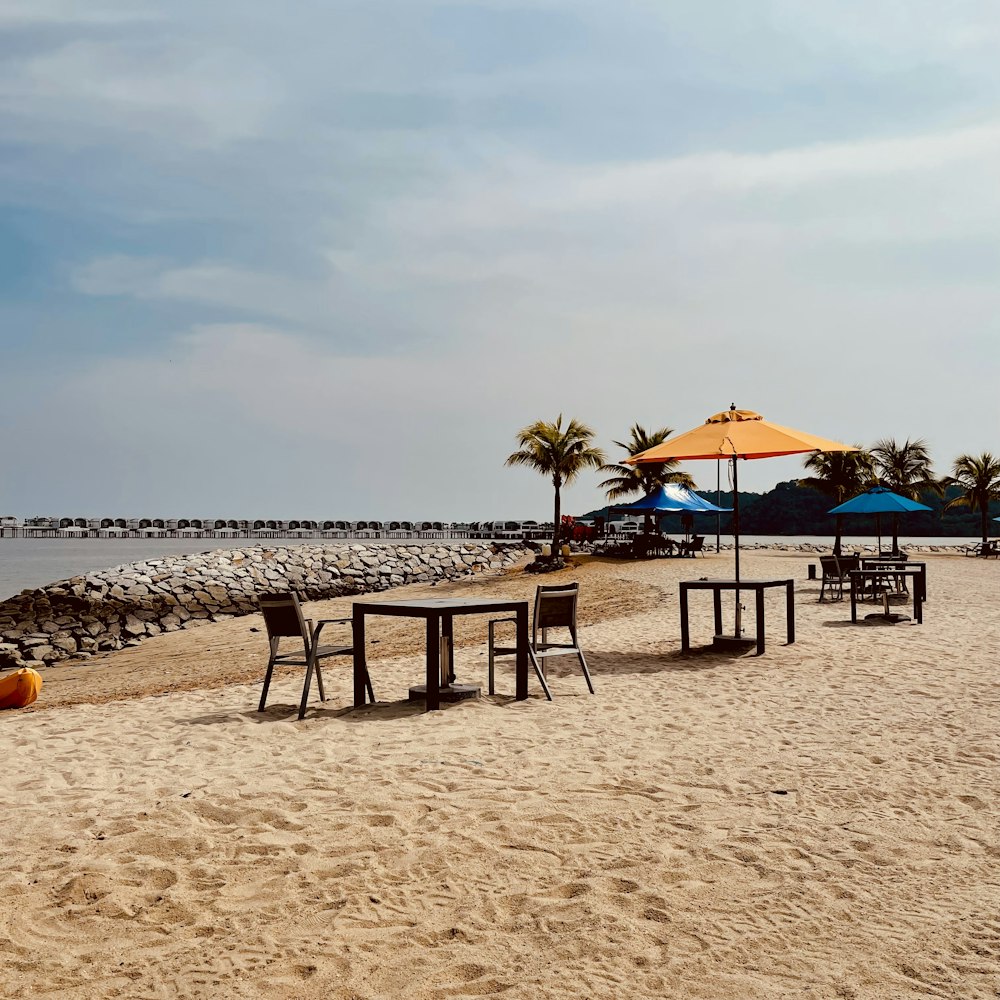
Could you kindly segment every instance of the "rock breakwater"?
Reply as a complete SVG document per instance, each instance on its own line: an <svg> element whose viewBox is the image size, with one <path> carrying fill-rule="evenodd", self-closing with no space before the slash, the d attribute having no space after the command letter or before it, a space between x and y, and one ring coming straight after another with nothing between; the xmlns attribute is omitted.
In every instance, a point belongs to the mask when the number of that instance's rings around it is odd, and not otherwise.
<svg viewBox="0 0 1000 1000"><path fill-rule="evenodd" d="M408 583L454 578L485 571L506 569L527 551L518 543L430 543L402 545L327 544L287 546L253 546L147 560L71 578L0 602L0 669L42 665L117 649L166 632L255 612L257 591L293 590L306 601L381 591Z"/></svg>

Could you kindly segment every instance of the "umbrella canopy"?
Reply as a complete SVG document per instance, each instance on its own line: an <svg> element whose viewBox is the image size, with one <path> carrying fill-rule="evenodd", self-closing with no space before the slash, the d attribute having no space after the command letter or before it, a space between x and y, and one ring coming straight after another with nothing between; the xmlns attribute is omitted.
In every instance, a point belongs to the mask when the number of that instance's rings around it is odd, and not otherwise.
<svg viewBox="0 0 1000 1000"><path fill-rule="evenodd" d="M876 486L860 494L829 510L827 514L846 514L851 513L866 514L899 513L919 511L931 511L931 507L895 493L884 487Z"/></svg>
<svg viewBox="0 0 1000 1000"><path fill-rule="evenodd" d="M709 460L730 459L732 463L734 502L734 519L735 580L740 581L739 505L737 459L747 460L816 452L856 452L855 447L771 423L754 411L738 410L733 403L729 410L712 415L703 424L625 460L626 464L647 464L675 460ZM741 634L739 594L736 590L736 638Z"/></svg>
<svg viewBox="0 0 1000 1000"><path fill-rule="evenodd" d="M829 514L844 514L851 513L876 515L876 531L879 551L882 551L880 515L884 513L899 513L919 511L931 511L930 507L895 493L882 486L875 486L828 511Z"/></svg>
<svg viewBox="0 0 1000 1000"><path fill-rule="evenodd" d="M639 513L662 513L684 511L714 513L732 510L729 508L720 508L680 484L671 483L663 485L639 500L626 504L610 504L608 511L614 510Z"/></svg>
<svg viewBox="0 0 1000 1000"><path fill-rule="evenodd" d="M737 410L733 405L730 410L715 414L707 419L703 425L669 439L644 452L626 459L625 464L644 464L675 460L721 459L728 458L756 459L814 452L857 451L855 447L780 426L767 421L758 413L747 410Z"/></svg>

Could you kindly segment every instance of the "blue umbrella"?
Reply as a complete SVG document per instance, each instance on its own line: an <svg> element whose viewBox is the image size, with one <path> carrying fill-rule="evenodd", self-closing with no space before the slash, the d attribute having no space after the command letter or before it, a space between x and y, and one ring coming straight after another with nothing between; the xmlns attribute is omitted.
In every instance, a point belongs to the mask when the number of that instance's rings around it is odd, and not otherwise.
<svg viewBox="0 0 1000 1000"><path fill-rule="evenodd" d="M720 508L680 484L670 483L663 485L639 500L626 504L609 505L609 514L612 509L640 513L660 513L684 511L714 513L733 510L730 508Z"/></svg>
<svg viewBox="0 0 1000 1000"><path fill-rule="evenodd" d="M932 508L895 493L882 486L875 486L835 507L828 511L830 515L855 513L860 514L875 514L879 549L881 550L880 514L885 513L901 513L919 511L930 511Z"/></svg>
<svg viewBox="0 0 1000 1000"><path fill-rule="evenodd" d="M612 504L608 506L609 519L613 509L631 513L641 513L648 516L672 512L703 513L718 513L732 510L732 508L721 508L706 500L683 485L670 482L657 488L639 500L626 504Z"/></svg>

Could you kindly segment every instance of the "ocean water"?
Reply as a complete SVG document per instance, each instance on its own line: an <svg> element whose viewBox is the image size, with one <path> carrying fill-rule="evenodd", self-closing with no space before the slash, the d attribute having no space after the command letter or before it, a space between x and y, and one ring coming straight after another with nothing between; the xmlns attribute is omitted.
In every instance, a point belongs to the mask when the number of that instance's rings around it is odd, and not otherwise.
<svg viewBox="0 0 1000 1000"><path fill-rule="evenodd" d="M24 589L33 589L66 578L131 562L167 556L209 551L214 549L247 547L257 542L248 539L118 538L0 538L0 600L13 596ZM812 543L832 547L832 536L741 536L743 545ZM901 537L901 544L942 545L973 544L977 539L953 537ZM849 550L856 545L874 544L875 536L845 536L843 546ZM316 539L299 540L286 538L269 540L265 544L273 545L320 544L326 540ZM715 544L715 534L705 534L705 550L713 552ZM732 536L722 535L721 544L732 543ZM385 545L396 542L384 539Z"/></svg>

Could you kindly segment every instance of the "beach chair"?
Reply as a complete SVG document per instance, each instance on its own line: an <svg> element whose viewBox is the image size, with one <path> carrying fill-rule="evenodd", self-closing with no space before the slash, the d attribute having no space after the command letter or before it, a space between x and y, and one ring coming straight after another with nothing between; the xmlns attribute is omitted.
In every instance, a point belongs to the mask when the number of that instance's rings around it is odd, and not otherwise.
<svg viewBox="0 0 1000 1000"><path fill-rule="evenodd" d="M828 587L831 592L830 600L834 599L834 590L836 594L836 599L843 600L843 585L845 575L842 573L838 557L834 555L820 555L821 573L821 589L818 601L823 602Z"/></svg>
<svg viewBox="0 0 1000 1000"><path fill-rule="evenodd" d="M990 540L991 541L975 543L975 545L967 546L964 550L966 556L985 557L1000 557L1000 543Z"/></svg>
<svg viewBox="0 0 1000 1000"><path fill-rule="evenodd" d="M326 701L320 665L321 660L334 656L352 656L353 645L319 646L320 634L325 625L351 623L351 618L319 620L314 624L312 620L304 618L297 596L294 592L270 592L257 594L257 599L267 631L270 653L258 710L263 713L274 667L278 663L305 666L306 670L298 716L301 720L305 714L312 675L315 670L321 702ZM304 652L279 653L280 640L284 638L301 640ZM370 679L366 674L366 684L371 702L375 701Z"/></svg>
<svg viewBox="0 0 1000 1000"><path fill-rule="evenodd" d="M704 554L703 550L704 540L704 536L693 535L689 542L682 541L678 543L681 556L688 556L694 558L697 552Z"/></svg>
<svg viewBox="0 0 1000 1000"><path fill-rule="evenodd" d="M577 656L590 693L594 695L594 689L584 655L579 645L577 634L577 605L579 584L574 583L565 585L539 585L536 591L528 654L536 674L548 699L553 699L541 662L545 657L572 654ZM503 622L514 622L516 617L490 620L488 626L489 645L488 662L488 690L491 695L495 693L494 687L495 659L517 655L515 646L497 646L495 626ZM554 628L568 629L570 639L569 643L548 642L548 630Z"/></svg>
<svg viewBox="0 0 1000 1000"><path fill-rule="evenodd" d="M850 572L860 568L860 559L858 555L844 556L828 555L830 556L820 556L821 570L821 588L819 601L823 601L826 590L829 588L831 592L831 600L834 599L832 592L836 591L836 599L843 599L843 586L850 583Z"/></svg>

